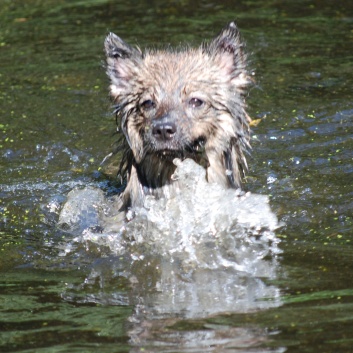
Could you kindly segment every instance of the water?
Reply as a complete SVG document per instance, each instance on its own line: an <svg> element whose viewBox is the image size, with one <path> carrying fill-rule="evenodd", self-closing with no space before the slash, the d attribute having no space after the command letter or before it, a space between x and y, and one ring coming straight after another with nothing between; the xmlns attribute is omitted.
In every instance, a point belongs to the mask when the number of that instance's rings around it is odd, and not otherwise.
<svg viewBox="0 0 353 353"><path fill-rule="evenodd" d="M182 312L184 318L196 319L230 311L245 312L279 306L281 302L278 287L265 285L264 278L271 279L276 278L277 268L277 256L280 252L275 231L280 226L275 215L270 210L268 197L223 188L216 184L207 183L205 169L189 159L174 161L177 167L172 179L179 181L175 197L156 199L152 196L148 197L143 207L130 209L128 213L118 211L117 200L111 197L106 197L100 189L91 187L77 188L70 192L60 214L58 223L61 228L75 236L72 242L62 244L62 257L75 251L75 245L85 244L88 250L98 246L100 250L105 248L108 254L114 254L120 258L119 264L125 278L133 283L144 300L144 316L153 314L153 318L178 317ZM155 278L153 288L156 293L145 295L151 285L137 269L142 266L149 268ZM102 273L101 268L94 267L89 277L90 281L106 278L106 274ZM136 305L139 301L121 298L121 303Z"/></svg>
<svg viewBox="0 0 353 353"><path fill-rule="evenodd" d="M0 13L0 253L0 350L6 352L72 352L76 351L157 352L221 352L225 351L244 352L351 352L353 344L351 270L352 266L353 154L351 42L352 38L352 6L347 0L339 3L302 1L277 3L261 1L179 3L164 2L123 4L119 2L99 1L42 2L33 0L25 4L3 1ZM236 18L251 57L250 68L255 70L256 85L248 95L249 112L253 119L262 119L253 129L246 188L253 195L269 195L272 212L286 226L272 230L259 246L267 250L249 259L250 264L260 264L247 271L229 266L219 266L229 255L212 245L210 253L206 245L196 246L196 260L183 251L170 254L175 244L158 250L160 257L153 252L156 248L133 243L129 251L121 252L139 223L135 221L121 236L121 242L114 240L115 250L91 240L103 240L104 233L66 233L56 227L59 212L69 191L77 187L103 190L103 201L121 186L100 170L100 162L109 151L114 141L114 121L107 96L107 81L102 65L104 36L111 30L130 42L141 46L200 42L211 37L226 23ZM156 229L149 228L156 237L163 224L156 222ZM222 255L211 269L211 255ZM171 219L166 231L179 227ZM237 264L243 265L248 256L246 251ZM193 229L192 212L186 223ZM149 214L142 211L136 216L145 219ZM223 212L213 210L209 220ZM182 214L177 206L171 210L176 215Z"/></svg>

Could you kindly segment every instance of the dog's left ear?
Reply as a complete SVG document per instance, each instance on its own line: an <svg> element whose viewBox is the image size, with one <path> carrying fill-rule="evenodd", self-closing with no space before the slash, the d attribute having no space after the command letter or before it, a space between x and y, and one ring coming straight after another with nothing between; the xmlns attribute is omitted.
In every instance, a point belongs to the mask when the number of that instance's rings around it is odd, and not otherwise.
<svg viewBox="0 0 353 353"><path fill-rule="evenodd" d="M244 51L244 45L241 40L239 30L234 22L231 22L223 28L219 34L208 46L208 52L217 59L217 61L225 75L229 75L229 78L232 83L239 88L243 88L248 85L251 81L248 75L246 67L246 61L247 57Z"/></svg>
<svg viewBox="0 0 353 353"><path fill-rule="evenodd" d="M222 141L222 148L213 146L207 153L210 166L208 168L208 181L223 181L223 184L232 187L237 188L241 188L241 180L247 167L244 152L249 146L249 125L250 119L245 110L246 106L244 96L245 90L251 82L247 69L246 56L237 26L234 22L231 22L207 45L202 49L211 57L219 72L219 80L227 85L223 86L227 92L226 100L228 108L228 114L221 115L219 119L220 126L226 133ZM240 94L234 94L235 91Z"/></svg>

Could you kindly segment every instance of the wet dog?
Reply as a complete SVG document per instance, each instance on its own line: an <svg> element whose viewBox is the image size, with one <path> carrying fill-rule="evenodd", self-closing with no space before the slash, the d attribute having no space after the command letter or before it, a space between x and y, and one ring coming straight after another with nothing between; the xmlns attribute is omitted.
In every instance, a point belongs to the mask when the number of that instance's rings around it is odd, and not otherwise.
<svg viewBox="0 0 353 353"><path fill-rule="evenodd" d="M123 209L143 205L145 196L168 197L174 193L177 182L172 177L176 167L172 160L190 158L207 168L207 181L219 183L227 187L240 188L242 177L247 164L244 153L249 146L249 127L250 119L246 112L245 93L251 80L246 67L246 57L236 24L231 21L212 41L197 48L182 47L177 49L141 51L138 47L133 47L111 32L105 40L105 50L107 58L107 73L111 81L110 92L114 104L118 122L123 133L121 141L122 157L119 173L127 178L127 186L122 195Z"/></svg>

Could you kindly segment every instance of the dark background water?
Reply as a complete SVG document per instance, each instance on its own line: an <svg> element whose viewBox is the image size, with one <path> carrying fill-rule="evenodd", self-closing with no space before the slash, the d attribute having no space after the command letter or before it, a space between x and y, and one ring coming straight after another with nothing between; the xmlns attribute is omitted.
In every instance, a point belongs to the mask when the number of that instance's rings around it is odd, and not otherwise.
<svg viewBox="0 0 353 353"><path fill-rule="evenodd" d="M194 352L206 351L215 352L353 352L353 247L353 130L352 71L353 7L351 1L156 1L13 1L2 0L0 7L0 318L0 352L88 352L96 350L103 352L175 351ZM64 235L56 230L54 213L68 191L77 185L94 184L108 190L109 182L97 170L114 140L114 118L111 113L103 61L103 40L108 31L113 31L131 43L141 46L178 44L184 41L196 45L213 36L228 22L234 19L238 22L250 57L250 69L256 72L256 84L248 98L250 116L263 121L253 129L252 152L248 162L250 166L246 188L257 193L270 194L272 208L286 225L280 232L282 253L278 265L279 274L271 283L279 288L283 305L265 311L242 313L233 312L195 320L181 319L146 320L139 326L146 331L145 336L131 327L131 313L139 308L113 301L115 291L130 297L129 283L122 277L108 277L105 287L86 276L88 272L109 256L77 249L77 256L61 256L60 247Z"/></svg>

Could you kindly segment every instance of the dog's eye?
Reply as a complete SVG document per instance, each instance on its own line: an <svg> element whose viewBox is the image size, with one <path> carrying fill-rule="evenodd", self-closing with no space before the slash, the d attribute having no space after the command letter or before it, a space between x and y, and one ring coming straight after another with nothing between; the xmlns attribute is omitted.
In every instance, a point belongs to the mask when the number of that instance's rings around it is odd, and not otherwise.
<svg viewBox="0 0 353 353"><path fill-rule="evenodd" d="M192 98L191 100L190 98L189 105L193 108L199 107L203 105L203 101L197 98Z"/></svg>
<svg viewBox="0 0 353 353"><path fill-rule="evenodd" d="M147 100L145 101L141 104L141 107L146 110L150 109L155 107L155 103L151 100Z"/></svg>

